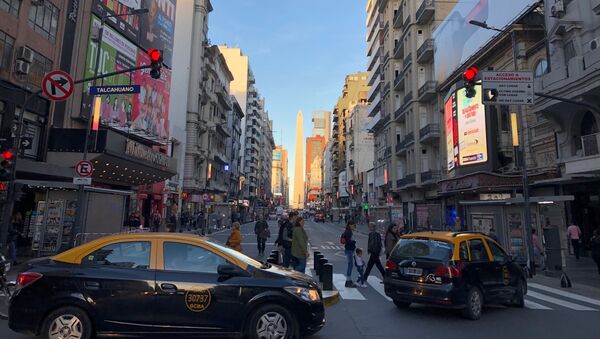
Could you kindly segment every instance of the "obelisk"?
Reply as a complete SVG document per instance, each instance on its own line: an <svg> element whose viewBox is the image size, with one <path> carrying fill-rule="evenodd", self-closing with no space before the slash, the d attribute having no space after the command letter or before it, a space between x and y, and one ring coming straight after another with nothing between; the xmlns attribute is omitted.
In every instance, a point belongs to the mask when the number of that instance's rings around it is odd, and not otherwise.
<svg viewBox="0 0 600 339"><path fill-rule="evenodd" d="M302 111L298 111L297 115L296 130L295 160L294 169L294 182L292 202L293 202L292 207L295 209L303 209L304 205L304 175L303 171L304 167L303 161L304 157L303 150L303 116Z"/></svg>

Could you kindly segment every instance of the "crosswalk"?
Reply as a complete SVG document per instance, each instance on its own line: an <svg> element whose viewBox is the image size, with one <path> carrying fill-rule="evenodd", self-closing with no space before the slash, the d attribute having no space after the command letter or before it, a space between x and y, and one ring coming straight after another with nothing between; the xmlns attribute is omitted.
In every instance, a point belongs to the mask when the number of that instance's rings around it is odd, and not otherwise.
<svg viewBox="0 0 600 339"><path fill-rule="evenodd" d="M344 250L344 248L343 246L333 245L321 245L321 250L334 250L338 251L340 250Z"/></svg>
<svg viewBox="0 0 600 339"><path fill-rule="evenodd" d="M571 311L592 312L600 312L600 300L584 296L574 293L531 282L528 285L528 290L525 302L525 308L530 310L547 311L553 311L562 309L566 309ZM345 287L346 277L342 274L333 274L333 284L338 291L342 300L362 302L375 298L383 298L391 302L391 299L385 295L384 286L381 279L375 276L369 276L367 283L367 288L349 288ZM368 291L375 291L375 294ZM310 269L310 273L314 275Z"/></svg>

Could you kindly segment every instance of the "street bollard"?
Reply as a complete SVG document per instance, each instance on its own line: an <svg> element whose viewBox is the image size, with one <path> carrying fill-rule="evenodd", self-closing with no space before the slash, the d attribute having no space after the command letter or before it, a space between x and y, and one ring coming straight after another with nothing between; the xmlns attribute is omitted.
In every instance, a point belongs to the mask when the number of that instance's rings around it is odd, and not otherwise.
<svg viewBox="0 0 600 339"><path fill-rule="evenodd" d="M315 256L314 261L315 271L317 275L320 275L321 273L320 260L323 259L324 256L321 254L317 254L319 255Z"/></svg>
<svg viewBox="0 0 600 339"><path fill-rule="evenodd" d="M274 258L270 257L267 259L267 263L273 264L276 265L278 264L278 260Z"/></svg>
<svg viewBox="0 0 600 339"><path fill-rule="evenodd" d="M323 282L324 272L324 268L327 263L328 265L328 260L323 258L324 259L320 259L320 268L321 274L319 276L319 282Z"/></svg>
<svg viewBox="0 0 600 339"><path fill-rule="evenodd" d="M322 289L328 291L334 290L333 289L333 283L332 278L333 272L333 268L332 264L328 263L327 263L323 265L322 272Z"/></svg>
<svg viewBox="0 0 600 339"><path fill-rule="evenodd" d="M318 255L321 255L321 252L319 251L314 251L313 258L314 262L313 263L313 268L316 272L317 268L318 263L316 259Z"/></svg>
<svg viewBox="0 0 600 339"><path fill-rule="evenodd" d="M270 256L279 257L279 251L277 250L272 250L270 254Z"/></svg>
<svg viewBox="0 0 600 339"><path fill-rule="evenodd" d="M318 276L320 277L322 275L322 271L323 265L324 264L328 262L327 260L328 259L322 258L319 259L318 272L319 273Z"/></svg>
<svg viewBox="0 0 600 339"><path fill-rule="evenodd" d="M276 254L271 254L268 259L270 259L276 262L275 263L275 264L279 264L279 256Z"/></svg>

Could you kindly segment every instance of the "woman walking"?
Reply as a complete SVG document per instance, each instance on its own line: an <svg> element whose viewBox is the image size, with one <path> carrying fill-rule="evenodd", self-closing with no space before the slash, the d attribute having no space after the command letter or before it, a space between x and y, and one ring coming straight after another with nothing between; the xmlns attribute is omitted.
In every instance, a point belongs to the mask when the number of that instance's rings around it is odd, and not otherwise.
<svg viewBox="0 0 600 339"><path fill-rule="evenodd" d="M306 263L307 259L309 255L307 247L308 247L308 238L306 232L304 228L304 219L301 217L297 217L293 229L292 242L291 249L291 253L293 257L293 269L299 272L305 273Z"/></svg>
<svg viewBox="0 0 600 339"><path fill-rule="evenodd" d="M242 239L240 230L240 226L239 222L234 222L232 225L232 230L230 235L225 245L231 248L240 252L242 252L242 248L241 243Z"/></svg>
<svg viewBox="0 0 600 339"><path fill-rule="evenodd" d="M347 261L347 265L346 280L345 287L356 287L351 277L354 261L354 252L356 249L356 242L353 238L353 232L356 226L353 221L348 221L345 230L340 239L340 242L344 245L345 249L345 254Z"/></svg>
<svg viewBox="0 0 600 339"><path fill-rule="evenodd" d="M392 250L398 241L400 236L399 232L399 228L395 223L391 223L388 227L388 228L385 235L385 248L386 260L390 255Z"/></svg>

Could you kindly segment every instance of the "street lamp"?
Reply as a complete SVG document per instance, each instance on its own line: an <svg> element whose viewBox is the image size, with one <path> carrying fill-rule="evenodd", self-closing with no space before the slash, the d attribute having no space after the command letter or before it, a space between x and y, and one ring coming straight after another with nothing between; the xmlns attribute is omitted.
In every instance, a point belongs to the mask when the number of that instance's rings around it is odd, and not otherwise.
<svg viewBox="0 0 600 339"><path fill-rule="evenodd" d="M523 123L524 119L521 105L517 105L518 114L521 122L520 124L521 154L515 154L515 161L517 164L521 162L523 181L522 185L523 185L524 222L523 232L527 249L527 264L531 275L535 274L534 252L533 248L531 232L531 215L530 206L529 185L528 172L525 151L525 129ZM505 30L490 26L484 21L470 20L469 24L485 29L495 31L502 33L510 33L511 39L513 57L514 71L518 71L518 54L516 42L516 35L515 30ZM521 161L518 160L522 157Z"/></svg>

